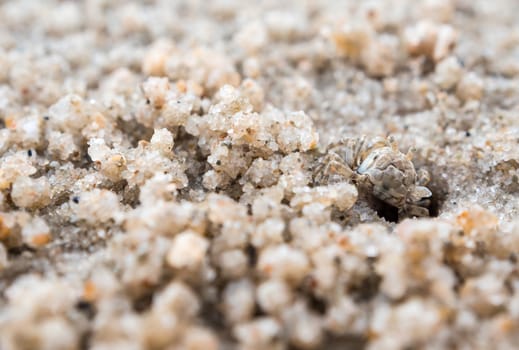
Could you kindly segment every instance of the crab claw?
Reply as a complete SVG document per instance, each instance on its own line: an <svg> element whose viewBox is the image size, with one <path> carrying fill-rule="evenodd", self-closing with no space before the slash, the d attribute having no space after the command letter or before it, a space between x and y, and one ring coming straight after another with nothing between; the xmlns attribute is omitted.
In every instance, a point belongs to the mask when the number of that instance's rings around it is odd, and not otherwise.
<svg viewBox="0 0 519 350"><path fill-rule="evenodd" d="M425 217L429 216L429 210L426 208L416 205L409 205L399 211L399 217Z"/></svg>
<svg viewBox="0 0 519 350"><path fill-rule="evenodd" d="M422 186L415 186L413 190L409 193L409 200L412 202L417 202L425 198L428 198L432 196L432 192L426 187Z"/></svg>

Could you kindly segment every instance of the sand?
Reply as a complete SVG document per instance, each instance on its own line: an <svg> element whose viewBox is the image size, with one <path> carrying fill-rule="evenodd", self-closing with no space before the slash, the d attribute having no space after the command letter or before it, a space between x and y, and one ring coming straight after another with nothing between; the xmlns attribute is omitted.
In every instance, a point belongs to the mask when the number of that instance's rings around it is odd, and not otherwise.
<svg viewBox="0 0 519 350"><path fill-rule="evenodd" d="M519 60L519 2L514 0L284 1L50 1L17 0L0 3L0 307L0 349L341 349L514 349L519 342Z"/></svg>

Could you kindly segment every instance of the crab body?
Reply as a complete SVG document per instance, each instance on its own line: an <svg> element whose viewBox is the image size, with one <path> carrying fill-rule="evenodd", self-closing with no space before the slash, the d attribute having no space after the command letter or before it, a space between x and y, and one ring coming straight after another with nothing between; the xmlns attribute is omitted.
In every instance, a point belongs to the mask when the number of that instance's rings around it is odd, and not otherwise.
<svg viewBox="0 0 519 350"><path fill-rule="evenodd" d="M349 180L356 184L361 194L372 195L376 198L399 209L399 216L428 216L429 212L427 208L428 200L433 193L425 186L428 181L428 174L424 170L417 173L411 159L412 151L406 155L399 151L396 143L390 136L386 139L378 137L372 139L362 138L347 138L329 146L326 153L320 160L316 170L315 182L320 183L326 183Z"/></svg>

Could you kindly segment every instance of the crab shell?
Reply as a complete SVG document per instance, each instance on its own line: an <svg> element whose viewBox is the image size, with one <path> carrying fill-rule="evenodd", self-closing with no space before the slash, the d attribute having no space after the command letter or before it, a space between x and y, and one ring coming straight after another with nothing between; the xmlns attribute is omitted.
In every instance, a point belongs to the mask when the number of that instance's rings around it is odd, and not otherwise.
<svg viewBox="0 0 519 350"><path fill-rule="evenodd" d="M333 152L337 153L352 170L357 169L369 156L374 150L389 147L395 147L386 139L379 137L369 140L364 136L358 139L352 138L344 139L330 148Z"/></svg>
<svg viewBox="0 0 519 350"><path fill-rule="evenodd" d="M417 185L417 175L414 166L409 157L397 150L394 146L390 146L376 147L372 148L369 153L362 161L356 170L354 179L360 186L369 188L370 192L377 198L397 208L402 212L407 212L415 216L424 216L428 215L428 210L420 205L425 198L429 198L432 194L428 188Z"/></svg>

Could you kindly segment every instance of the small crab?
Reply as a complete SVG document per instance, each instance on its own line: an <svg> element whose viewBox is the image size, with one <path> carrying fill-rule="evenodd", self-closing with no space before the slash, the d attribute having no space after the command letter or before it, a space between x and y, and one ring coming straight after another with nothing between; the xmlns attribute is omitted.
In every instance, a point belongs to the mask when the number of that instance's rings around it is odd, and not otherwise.
<svg viewBox="0 0 519 350"><path fill-rule="evenodd" d="M357 185L359 192L367 196L372 195L376 198L398 209L399 217L414 216L429 216L428 206L429 200L432 195L431 191L425 186L429 180L428 172L422 170L417 173L411 160L413 151L411 149L406 155L399 151L395 140L391 137L385 138L377 137L370 140L364 136L360 138L346 138L329 146L325 155L320 158L319 163L315 170L315 182L320 184L348 180Z"/></svg>

